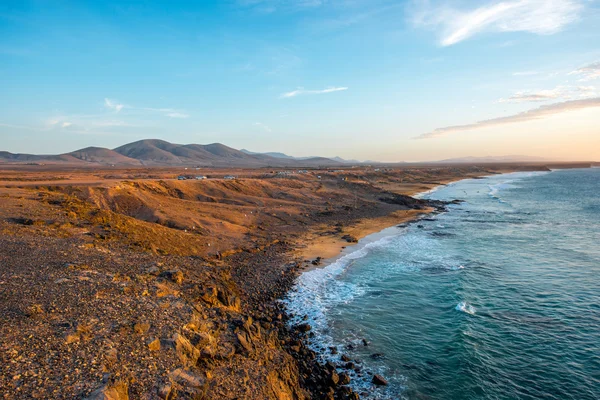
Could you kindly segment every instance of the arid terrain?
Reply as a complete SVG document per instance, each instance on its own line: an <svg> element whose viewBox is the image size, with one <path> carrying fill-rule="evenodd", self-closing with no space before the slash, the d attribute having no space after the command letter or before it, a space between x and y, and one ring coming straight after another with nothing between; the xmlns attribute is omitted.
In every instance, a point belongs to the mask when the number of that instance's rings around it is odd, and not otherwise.
<svg viewBox="0 0 600 400"><path fill-rule="evenodd" d="M407 196L456 180L521 169L541 169L545 166L494 165L379 169L367 167L333 170L211 169L148 167L85 169L65 166L7 165L0 173L0 397L7 399L39 398L44 399L92 398L97 399L353 399L361 395L350 390L343 366L318 364L316 354L304 345L302 338L310 334L310 325L288 326L288 316L279 301L300 271L338 253L340 249L366 235L444 206Z"/></svg>

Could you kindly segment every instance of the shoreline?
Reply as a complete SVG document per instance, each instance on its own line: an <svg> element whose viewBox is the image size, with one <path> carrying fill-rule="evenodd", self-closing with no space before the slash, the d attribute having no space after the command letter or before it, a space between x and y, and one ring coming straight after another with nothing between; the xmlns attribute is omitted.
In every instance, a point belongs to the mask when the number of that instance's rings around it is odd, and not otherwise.
<svg viewBox="0 0 600 400"><path fill-rule="evenodd" d="M331 399L360 400L361 396L350 386L351 380L350 375L352 371L348 370L348 365L341 364L337 366L330 361L325 362L309 344L312 334L310 325L302 322L298 323L298 318L289 309L285 301L296 285L297 280L302 274L319 269L324 269L338 260L348 255L356 252L379 240L397 235L400 229L425 217L440 212L432 207L422 210L413 210L399 219L395 219L393 213L385 217L388 223L382 227L378 226L381 218L367 219L359 222L369 227L362 230L364 234L358 238L356 243L348 245L338 239L325 245L327 250L337 254L321 259L317 265L310 264L302 266L309 260L299 261L297 259L297 248L290 253L296 258L294 263L296 267L295 276L288 284L289 285L280 299L274 299L275 303L282 305L286 329L283 335L283 342L287 344L287 350L294 358L299 365L301 374L304 374L308 378L300 385L321 398ZM450 183L444 183L422 193L426 193L448 185ZM410 193L411 198L420 193ZM390 218L395 220L392 224ZM355 368L361 369L361 365Z"/></svg>
<svg viewBox="0 0 600 400"><path fill-rule="evenodd" d="M384 224L378 222L379 219L390 219L394 217L395 212L385 217L361 220L358 225L362 224L367 226L361 231L365 234L356 237L357 243L349 243L339 240L328 244L325 248L324 253L329 254L335 251L334 255L322 257L319 265L310 265L304 268L301 273L308 272L314 269L320 268L324 268L348 254L352 253L361 249L368 244L383 238L395 235L391 231L413 223L431 214L435 214L440 212L432 208L425 210L419 210L408 215L398 216L396 221L392 223ZM436 191L456 183L471 179L483 179L494 176L505 175L527 171L509 171L496 174L464 178L450 181L446 183L442 183L430 189L421 192L406 194L416 199L423 199L423 197Z"/></svg>
<svg viewBox="0 0 600 400"><path fill-rule="evenodd" d="M311 265L298 268L296 277L284 296L284 299L288 298L290 291L294 290L297 280L302 274L317 270L325 269L339 260L349 255L360 251L372 243L400 234L401 229L430 215L434 215L444 212L432 208L431 209L417 213L380 229L360 237L356 243L344 246L338 249L337 254L320 260L319 265ZM315 356L326 356L320 360L324 363L325 376L330 372L327 366L337 364L337 368L342 375L349 376L345 371L347 368L342 361L341 365L335 356L333 360L327 358L338 353L327 353L325 348L315 351L311 350L310 337L302 334L299 335L293 331L300 326L310 326L303 322L305 318L300 319L288 310L288 305L284 303L284 309L291 335L299 341L300 347L310 354L309 358L314 360ZM409 194L414 198L420 199L429 194L455 183L471 179L484 179L489 177L530 171L507 171L496 174L485 175L454 180L436 186L426 191ZM344 398L360 399L362 395L354 391L356 388L349 389L354 397L339 397ZM295 355L291 352L299 363L306 363L300 352ZM359 370L368 375L375 374L363 369L359 363ZM290 321L295 321L297 325L291 325ZM337 248L331 245L329 249ZM342 355L341 361L345 360ZM371 228L376 225L372 223Z"/></svg>
<svg viewBox="0 0 600 400"><path fill-rule="evenodd" d="M316 237L308 239L309 243L303 243L297 246L293 253L293 257L298 259L305 264L304 271L308 271L314 267L320 267L330 263L332 259L337 259L349 249L353 248L360 244L364 239L385 230L420 219L424 216L435 212L435 208L428 208L423 210L407 210L395 211L384 217L366 218L351 226L347 227L339 234L349 235L356 241L352 243L340 236ZM310 263L315 259L321 260L317 266Z"/></svg>
<svg viewBox="0 0 600 400"><path fill-rule="evenodd" d="M345 256L360 250L367 246L369 244L388 237L397 236L399 230L428 216L438 212L434 210L432 210L427 212L419 213L376 231L366 234L358 239L358 242L345 245L340 248L336 255L321 259L320 265L310 265L304 268L300 273L309 272L315 269L322 269L334 263Z"/></svg>
<svg viewBox="0 0 600 400"><path fill-rule="evenodd" d="M421 210L402 210L394 211L384 216L365 218L348 227L344 227L343 233L354 238L356 242L350 242L340 237L327 237L319 236L319 229L315 229L307 234L308 238L302 238L292 253L292 257L297 261L305 264L302 272L306 272L316 268L327 266L349 252L345 251L355 247L366 238L372 235L376 235L380 232L404 224L408 224L437 211L432 207ZM431 188L429 183L423 183L419 189L402 190L402 194L420 200L427 194L447 186L466 179L479 179L490 175L479 175L437 182ZM310 264L315 259L321 261L316 265ZM499 172L503 174L508 172Z"/></svg>
<svg viewBox="0 0 600 400"><path fill-rule="evenodd" d="M440 212L433 208L429 208L424 210L407 210L406 215L397 215L395 211L386 217L361 220L359 224L365 226L358 235L353 235L357 238L357 243L349 243L340 239L322 244L316 248L321 249L325 256L320 258L320 263L316 265L309 264L302 269L301 273L308 272L315 269L324 268L345 256L361 249L370 243L377 241L386 237L395 236L396 231L429 215ZM420 200L426 195L460 181L474 178L470 177L451 181L437 185L432 188L425 191L408 194L409 196ZM303 256L309 255L307 258L311 258L310 254L317 254L314 248L308 251L300 252ZM485 176L476 178L479 179L484 178ZM385 222L381 221L383 218Z"/></svg>

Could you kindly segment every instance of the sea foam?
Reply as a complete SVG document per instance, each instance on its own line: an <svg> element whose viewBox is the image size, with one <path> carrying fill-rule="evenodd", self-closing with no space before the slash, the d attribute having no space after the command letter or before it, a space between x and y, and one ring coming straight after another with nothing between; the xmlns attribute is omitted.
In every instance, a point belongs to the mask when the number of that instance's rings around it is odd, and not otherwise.
<svg viewBox="0 0 600 400"><path fill-rule="evenodd" d="M458 303L456 307L455 306L455 310L463 312L471 315L475 315L476 313L476 308L466 302L462 301L463 302Z"/></svg>

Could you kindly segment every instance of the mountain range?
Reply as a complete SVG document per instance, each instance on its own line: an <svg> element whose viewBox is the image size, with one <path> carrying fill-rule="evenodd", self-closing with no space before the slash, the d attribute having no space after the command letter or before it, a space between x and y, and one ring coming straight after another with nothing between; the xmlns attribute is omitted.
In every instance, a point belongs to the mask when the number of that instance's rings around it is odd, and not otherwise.
<svg viewBox="0 0 600 400"><path fill-rule="evenodd" d="M208 167L331 167L347 165L358 165L383 164L376 161L368 161L348 160L338 157L295 157L279 152L256 153L245 149L239 150L217 143L205 145L195 144L180 145L157 139L146 139L123 145L114 149L98 147L88 147L68 153L52 155L16 154L0 150L0 164L14 163L23 164L66 164L76 166L100 166L104 165L119 166L185 166ZM521 162L530 163L547 161L542 158L525 156L492 156L488 157L473 157L455 158L430 162L426 164L497 163ZM388 165L405 165L408 163L384 163Z"/></svg>
<svg viewBox="0 0 600 400"><path fill-rule="evenodd" d="M329 167L343 164L338 161L322 157L312 157L301 159L277 157L266 154L242 152L219 143L205 145L195 144L180 145L157 139L146 139L127 144L113 149L97 147L89 147L71 152L57 155L16 154L0 150L0 163L72 164L79 165L152 166L187 166L210 167L282 167L286 166L295 167Z"/></svg>

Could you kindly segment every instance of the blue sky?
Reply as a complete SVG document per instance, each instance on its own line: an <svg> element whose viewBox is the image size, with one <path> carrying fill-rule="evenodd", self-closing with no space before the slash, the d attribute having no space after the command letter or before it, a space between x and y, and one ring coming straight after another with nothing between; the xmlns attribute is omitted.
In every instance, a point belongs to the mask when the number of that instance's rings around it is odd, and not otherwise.
<svg viewBox="0 0 600 400"><path fill-rule="evenodd" d="M280 151L299 156L317 155L388 161L413 161L465 156L522 154L561 159L600 159L600 5L598 0L413 1L363 0L252 0L143 2L139 1L4 1L0 3L0 150L36 153L61 153L92 145L112 148L142 138L159 138L178 143L220 143L256 151Z"/></svg>

